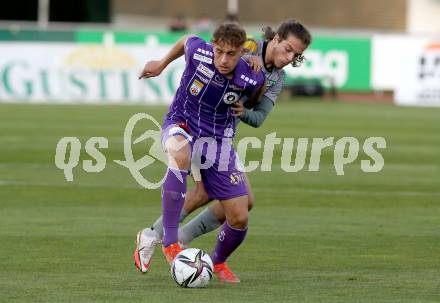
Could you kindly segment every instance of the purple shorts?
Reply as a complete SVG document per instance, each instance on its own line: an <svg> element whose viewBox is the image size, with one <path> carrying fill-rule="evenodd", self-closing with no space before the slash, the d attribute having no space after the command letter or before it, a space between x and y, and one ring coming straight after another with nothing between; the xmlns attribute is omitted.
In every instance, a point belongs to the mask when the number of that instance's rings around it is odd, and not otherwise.
<svg viewBox="0 0 440 303"><path fill-rule="evenodd" d="M177 135L181 135L188 139L192 150L192 172L193 176L196 181L201 179L210 199L221 200L226 200L241 196L248 195L247 183L243 171L241 163L231 143L227 141L221 142L217 141L212 138L193 138L189 132L189 129L185 129L185 125L174 121L167 120L163 123L161 140L164 147L167 139Z"/></svg>

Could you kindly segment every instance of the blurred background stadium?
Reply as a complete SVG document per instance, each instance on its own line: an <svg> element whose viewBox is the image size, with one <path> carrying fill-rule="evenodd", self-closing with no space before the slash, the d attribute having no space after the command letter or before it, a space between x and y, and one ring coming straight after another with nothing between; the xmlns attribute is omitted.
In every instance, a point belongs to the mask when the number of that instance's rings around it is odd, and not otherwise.
<svg viewBox="0 0 440 303"><path fill-rule="evenodd" d="M0 8L0 302L16 302L177 301L216 301L377 302L438 302L440 294L440 81L440 0L327 0L264 1L260 0L201 1L141 0L5 0ZM286 68L287 80L285 91L262 128L256 129L240 125L239 137L256 136L262 139L275 130L279 137L305 138L353 136L361 143L368 137L377 136L386 138L387 148L381 151L385 161L383 171L368 174L361 171L360 160L367 159L361 150L357 160L347 166L345 176L337 176L333 166L333 148L324 148L319 172L285 173L279 167L281 146L275 146L274 169L270 172L256 171L250 174L256 197L248 239L230 261L243 281L238 287L228 287L215 282L208 289L190 292L175 288L166 263L158 249L151 274L142 277L135 270L131 258L135 233L160 214L160 191L141 189L127 170L112 162L123 159L123 133L126 122L136 112L147 112L161 121L176 89L184 66L182 59L176 61L157 78L139 81L138 75L146 61L160 58L182 34L195 33L208 40L216 24L225 20L238 20L252 37L260 38L263 25L275 27L286 18L300 19L311 31L315 40L305 54L307 60L301 68ZM66 136L77 136L83 145L79 164L74 170L74 182L68 182L53 162L57 141ZM94 135L109 138L109 148L102 150L108 160L105 170L96 174L84 173L81 161L91 159L84 151L85 142ZM157 162L142 173L152 178L160 178L165 166ZM216 238L212 233L193 243L209 251ZM249 159L261 160L261 150L251 150ZM147 142L135 150L139 158L148 148Z"/></svg>
<svg viewBox="0 0 440 303"><path fill-rule="evenodd" d="M5 2L0 13L0 38L2 49L0 65L3 81L0 95L1 101L15 101L69 103L73 102L116 103L142 102L147 103L170 102L183 67L183 61L176 62L158 79L139 82L136 77L147 58L156 58L163 53L184 33L198 33L208 40L215 23L230 19L238 19L252 36L260 39L262 26L270 25L275 28L280 21L292 17L300 20L313 30L314 41L307 53L308 62L300 69L286 68L288 88L294 93L323 95L323 88L332 95L337 93L369 94L373 99L392 101L394 95L397 103L410 104L438 105L439 93L438 85L440 40L438 40L440 7L439 0L406 1L402 0L384 1L272 1L218 1L208 4L204 1L177 2L172 1L98 0L90 1L23 0Z"/></svg>

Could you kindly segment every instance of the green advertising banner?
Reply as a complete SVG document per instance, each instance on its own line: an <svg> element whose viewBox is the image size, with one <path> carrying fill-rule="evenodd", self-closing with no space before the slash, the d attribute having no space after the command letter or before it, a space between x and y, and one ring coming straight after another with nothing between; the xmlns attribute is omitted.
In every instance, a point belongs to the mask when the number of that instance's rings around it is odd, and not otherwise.
<svg viewBox="0 0 440 303"><path fill-rule="evenodd" d="M287 83L291 83L298 78L317 78L322 80L328 86L335 85L338 89L348 91L371 91L371 75L370 71L371 61L371 39L367 38L351 38L325 37L317 36L310 47L305 54L307 60L303 66L299 68L287 67L286 71L288 78Z"/></svg>
<svg viewBox="0 0 440 303"><path fill-rule="evenodd" d="M307 61L299 68L286 67L287 85L294 83L298 79L320 79L326 87L334 86L340 90L347 91L371 91L370 71L371 51L371 38L364 38L315 36L312 44L305 54ZM113 35L114 42L123 44L144 43L148 45L153 45L172 44L178 40L182 34L155 32L121 32L115 31ZM78 42L101 43L105 42L104 34L95 32L85 31L78 31L76 37ZM205 33L201 35L205 40L209 40L210 34ZM252 33L252 36L257 38L261 36L259 33Z"/></svg>
<svg viewBox="0 0 440 303"><path fill-rule="evenodd" d="M0 100L22 100L40 102L118 102L134 102L155 103L170 102L179 83L179 79L184 67L183 57L176 61L159 77L143 81L137 81L139 72L147 59L159 58L170 49L172 44L180 38L182 34L172 34L165 32L136 32L83 30L72 32L66 31L0 30L1 55L0 60L0 78L3 83L0 87ZM286 66L286 85L292 84L303 79L320 79L325 86L329 87L333 86L342 91L371 91L370 77L371 43L370 39L315 36L312 44L305 54L307 61L300 67ZM210 33L204 33L201 37L209 41ZM258 32L254 37L260 37Z"/></svg>
<svg viewBox="0 0 440 303"><path fill-rule="evenodd" d="M298 79L320 79L327 87L334 86L343 91L371 91L370 73L371 49L371 38L315 36L312 44L305 54L307 60L302 67L298 68L286 67L287 80L286 85L294 83ZM155 32L121 32L115 31L113 35L115 43L143 43L156 45L159 44L172 44L178 40L182 34ZM76 36L78 42L89 42L102 43L105 39L103 33L99 33L87 31L79 31ZM206 40L210 39L210 34L205 34L199 35ZM260 38L260 33L252 33L253 37Z"/></svg>

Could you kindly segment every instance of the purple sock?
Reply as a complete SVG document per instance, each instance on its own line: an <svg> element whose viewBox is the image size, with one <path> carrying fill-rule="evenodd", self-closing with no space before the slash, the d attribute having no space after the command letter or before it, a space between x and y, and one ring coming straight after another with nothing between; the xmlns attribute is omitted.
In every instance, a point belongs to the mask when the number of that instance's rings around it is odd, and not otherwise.
<svg viewBox="0 0 440 303"><path fill-rule="evenodd" d="M229 225L226 221L222 227L221 231L219 233L216 246L211 256L213 263L216 264L224 263L227 259L238 246L242 243L245 238L247 231L247 227L244 229L237 229L229 226Z"/></svg>
<svg viewBox="0 0 440 303"><path fill-rule="evenodd" d="M163 246L166 247L178 241L178 231L180 214L184 203L184 199L186 191L186 178L189 172L171 169L169 168L163 185L162 186L162 204L163 226L164 233L163 240ZM182 181L178 180L179 172L181 177Z"/></svg>

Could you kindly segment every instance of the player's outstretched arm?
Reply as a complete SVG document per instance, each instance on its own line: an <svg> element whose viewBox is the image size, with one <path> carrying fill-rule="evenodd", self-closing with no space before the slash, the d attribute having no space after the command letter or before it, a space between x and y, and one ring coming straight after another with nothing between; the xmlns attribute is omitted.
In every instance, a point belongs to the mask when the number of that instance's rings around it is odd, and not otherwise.
<svg viewBox="0 0 440 303"><path fill-rule="evenodd" d="M160 75L163 70L172 62L183 55L184 55L185 47L187 40L190 36L184 36L178 40L167 54L160 60L156 60L148 61L144 67L139 77L139 79L154 77Z"/></svg>

